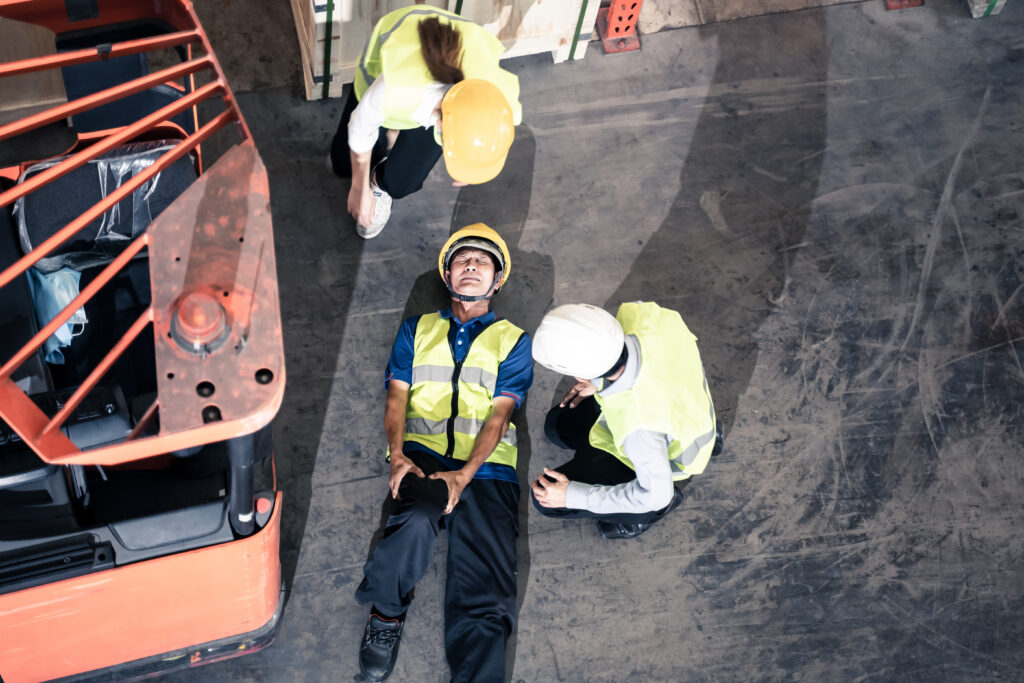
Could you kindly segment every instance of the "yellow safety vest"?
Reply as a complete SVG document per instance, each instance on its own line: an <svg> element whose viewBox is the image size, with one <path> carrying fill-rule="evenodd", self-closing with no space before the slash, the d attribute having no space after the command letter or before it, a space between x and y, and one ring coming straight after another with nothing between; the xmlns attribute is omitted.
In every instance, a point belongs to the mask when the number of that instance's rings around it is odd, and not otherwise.
<svg viewBox="0 0 1024 683"><path fill-rule="evenodd" d="M639 429L667 434L672 440L668 452L674 480L686 479L704 470L714 446L716 418L695 338L678 313L649 302L623 303L616 316L626 335L635 335L639 341L641 356L639 373L633 388L610 396L594 395L603 412L589 433L590 445L611 453L629 467L634 467L622 450L622 442L630 434Z"/></svg>
<svg viewBox="0 0 1024 683"><path fill-rule="evenodd" d="M438 313L422 315L418 322L414 338L414 356L405 425L405 440L419 443L437 453L463 461L468 460L478 435L491 413L499 366L508 356L524 331L504 319L493 322L474 339L464 360L460 363L455 362L448 338L450 322ZM516 427L511 424L486 462L517 467Z"/></svg>
<svg viewBox="0 0 1024 683"><path fill-rule="evenodd" d="M353 83L357 99L361 99L366 90L379 74L383 73L387 86L384 96L383 112L385 117L384 127L396 130L414 129L422 126L411 116L422 102L424 88L435 82L422 56L417 26L419 22L430 17L438 17L442 23L450 24L460 34L462 46L461 67L466 79L483 79L495 84L505 96L513 112L514 122L518 126L522 117L518 77L498 67L498 60L505 48L498 39L478 25L453 13L427 6L415 5L387 13L376 25L360 59Z"/></svg>

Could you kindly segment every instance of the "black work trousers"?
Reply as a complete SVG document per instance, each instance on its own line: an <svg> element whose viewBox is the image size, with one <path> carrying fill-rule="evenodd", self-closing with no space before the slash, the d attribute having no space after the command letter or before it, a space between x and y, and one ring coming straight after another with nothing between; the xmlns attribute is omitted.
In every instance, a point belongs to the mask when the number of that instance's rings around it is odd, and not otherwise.
<svg viewBox="0 0 1024 683"><path fill-rule="evenodd" d="M401 130L391 151L387 149L386 128L380 128L377 141L371 153L371 174L375 172L377 185L395 199L407 196L421 189L424 181L442 155L442 150L435 140L433 129L420 128ZM350 152L348 144L348 124L352 114L358 103L353 88L350 87L337 131L332 141L330 154L333 171L340 177L351 178L352 172Z"/></svg>
<svg viewBox="0 0 1024 683"><path fill-rule="evenodd" d="M504 681L505 672L505 645L515 625L515 614L519 487L516 483L475 478L462 492L459 503L449 515L442 514L448 498L445 481L420 478L410 473L403 478L399 492L399 510L388 518L383 538L364 567L364 579L355 593L358 603L371 603L386 616L402 615L411 603L413 588L429 568L438 532L443 527L449 534L444 608L446 653L453 681ZM445 468L431 455L413 451L405 453L428 475Z"/></svg>
<svg viewBox="0 0 1024 683"><path fill-rule="evenodd" d="M573 481L594 485L613 486L630 482L636 479L635 472L612 454L606 451L596 448L589 443L589 432L600 415L600 406L593 397L587 397L575 408L555 406L549 411L545 421L545 434L550 441L563 448L575 450L574 458L554 469ZM534 506L542 515L567 519L586 518L602 520L618 524L652 524L667 513L668 506L659 510L642 513L623 513L601 514L582 509L566 508L549 508L540 505L531 493ZM674 484L677 489L683 489L691 480L687 479Z"/></svg>

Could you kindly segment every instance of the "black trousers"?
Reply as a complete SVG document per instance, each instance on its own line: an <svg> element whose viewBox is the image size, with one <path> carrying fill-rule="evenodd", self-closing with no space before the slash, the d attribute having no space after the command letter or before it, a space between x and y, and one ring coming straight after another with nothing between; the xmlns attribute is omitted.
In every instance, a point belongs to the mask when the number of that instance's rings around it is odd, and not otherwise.
<svg viewBox="0 0 1024 683"><path fill-rule="evenodd" d="M442 150L435 140L433 130L420 127L400 131L390 153L387 148L386 128L380 128L377 141L371 153L371 168L376 174L377 185L395 199L407 196L421 189L424 181L442 155ZM354 93L354 88L350 87L337 131L332 141L330 154L333 170L340 177L351 178L352 174L350 151L348 144L348 123L358 102Z"/></svg>
<svg viewBox="0 0 1024 683"><path fill-rule="evenodd" d="M589 442L589 431L600 415L600 406L593 397L587 397L575 408L554 406L549 412L545 421L545 434L549 440L563 448L576 450L573 458L555 469L573 481L594 485L613 486L630 482L636 479L635 472L612 454L592 446ZM566 508L550 508L541 506L531 492L534 507L543 515L568 519L583 518L597 519L619 524L653 523L666 514L668 506L660 510L642 513L623 513L601 514L582 509ZM681 489L689 483L689 479L674 484L677 489Z"/></svg>
<svg viewBox="0 0 1024 683"><path fill-rule="evenodd" d="M399 510L387 519L384 537L364 567L364 579L355 593L358 603L371 603L387 616L403 614L411 602L413 588L429 568L439 529L445 528L449 535L444 608L446 653L453 681L505 681L505 642L515 626L515 614L519 486L512 482L474 479L463 491L456 507L448 516L442 514L447 502L447 484L408 474L401 480ZM408 455L427 475L445 469L437 459L427 454L408 451Z"/></svg>

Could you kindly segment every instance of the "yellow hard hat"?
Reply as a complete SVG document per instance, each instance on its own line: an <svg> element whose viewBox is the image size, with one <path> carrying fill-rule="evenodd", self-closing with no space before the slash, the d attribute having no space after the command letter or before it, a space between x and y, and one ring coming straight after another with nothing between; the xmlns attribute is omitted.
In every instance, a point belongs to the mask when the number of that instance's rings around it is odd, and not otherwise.
<svg viewBox="0 0 1024 683"><path fill-rule="evenodd" d="M507 282L511 268L511 257L506 244L497 232L485 224L477 223L462 228L451 235L439 252L438 263L438 268L442 278L447 283L445 274L450 260L459 249L469 247L483 250L493 255L497 261L501 276L494 289L499 288Z"/></svg>
<svg viewBox="0 0 1024 683"><path fill-rule="evenodd" d="M441 131L443 155L448 173L455 181L473 184L486 182L497 176L502 169L514 137L513 112L502 91L491 82L480 79L466 79L452 86L443 99L441 105Z"/></svg>

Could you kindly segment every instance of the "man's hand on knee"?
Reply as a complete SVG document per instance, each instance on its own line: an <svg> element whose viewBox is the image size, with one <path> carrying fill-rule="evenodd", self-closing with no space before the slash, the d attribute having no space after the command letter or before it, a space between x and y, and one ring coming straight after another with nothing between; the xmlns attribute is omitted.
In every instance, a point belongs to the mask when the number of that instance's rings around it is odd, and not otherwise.
<svg viewBox="0 0 1024 683"><path fill-rule="evenodd" d="M397 500L400 498L399 493L400 484L405 475L410 472L421 478L425 477L423 471L405 455L399 452L392 452L390 456L390 471L388 485L393 498Z"/></svg>
<svg viewBox="0 0 1024 683"><path fill-rule="evenodd" d="M448 514L452 512L459 501L463 490L471 480L471 476L467 478L462 470L457 470L448 472L437 472L429 476L430 479L446 481L448 489L448 500L443 514Z"/></svg>

